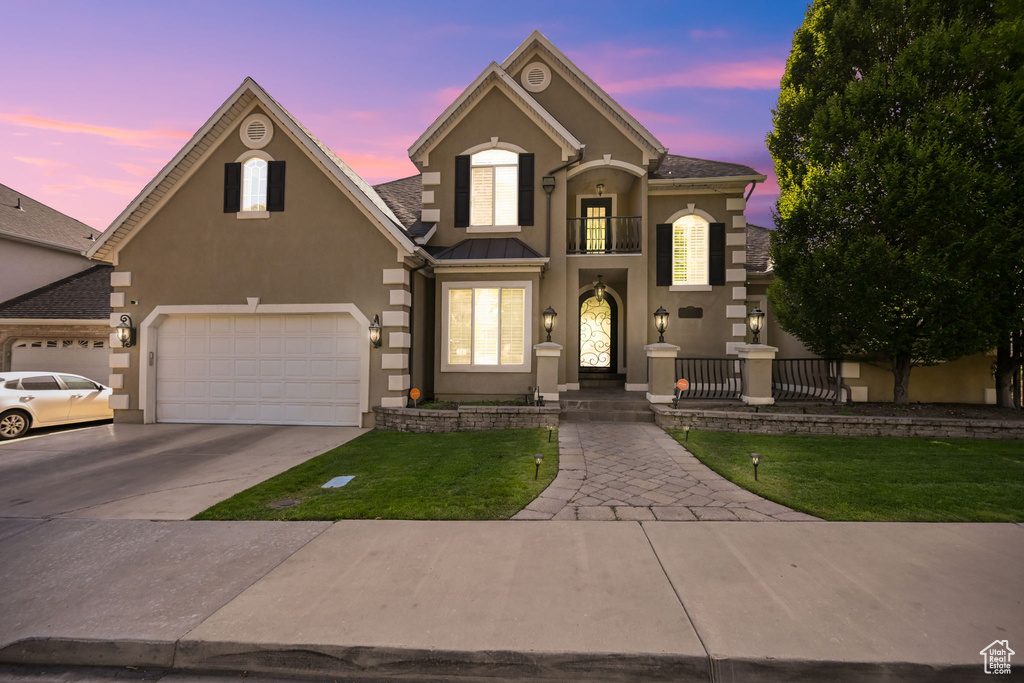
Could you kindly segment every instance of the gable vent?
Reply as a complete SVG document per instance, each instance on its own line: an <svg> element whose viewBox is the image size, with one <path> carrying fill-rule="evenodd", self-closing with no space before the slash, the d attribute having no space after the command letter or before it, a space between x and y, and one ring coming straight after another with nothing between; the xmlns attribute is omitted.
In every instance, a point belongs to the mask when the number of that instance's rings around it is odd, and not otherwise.
<svg viewBox="0 0 1024 683"><path fill-rule="evenodd" d="M540 92L546 89L550 83L551 78L549 66L541 62L533 62L525 67L521 76L521 82L524 88L531 92Z"/></svg>
<svg viewBox="0 0 1024 683"><path fill-rule="evenodd" d="M250 149L261 149L269 143L273 135L273 126L270 121L266 116L259 114L252 114L243 121L239 131L242 142Z"/></svg>

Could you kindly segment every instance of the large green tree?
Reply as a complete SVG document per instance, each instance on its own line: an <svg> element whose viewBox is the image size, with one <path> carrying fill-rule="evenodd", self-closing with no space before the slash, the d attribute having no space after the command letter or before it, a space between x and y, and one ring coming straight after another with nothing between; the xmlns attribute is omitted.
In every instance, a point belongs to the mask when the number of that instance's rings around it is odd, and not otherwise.
<svg viewBox="0 0 1024 683"><path fill-rule="evenodd" d="M990 350L1006 342L1024 317L1024 237L1022 169L1024 162L1024 19L1021 0L814 0L794 38L768 143L780 185L771 250L777 278L768 293L779 323L820 356L856 356L888 366L894 374L894 402L907 402L911 367Z"/></svg>

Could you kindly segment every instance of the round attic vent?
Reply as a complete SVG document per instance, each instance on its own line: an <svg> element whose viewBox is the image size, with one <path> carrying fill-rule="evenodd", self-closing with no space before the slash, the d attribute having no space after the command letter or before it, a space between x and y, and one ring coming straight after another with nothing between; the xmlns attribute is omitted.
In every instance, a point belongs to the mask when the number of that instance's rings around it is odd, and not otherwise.
<svg viewBox="0 0 1024 683"><path fill-rule="evenodd" d="M524 88L531 92L540 92L546 89L550 83L551 79L550 70L548 66L541 62L533 62L525 67L521 75L521 81Z"/></svg>
<svg viewBox="0 0 1024 683"><path fill-rule="evenodd" d="M246 118L243 122L240 128L240 136L243 143L250 149L260 149L269 143L273 136L273 126L268 118L261 114L253 114Z"/></svg>

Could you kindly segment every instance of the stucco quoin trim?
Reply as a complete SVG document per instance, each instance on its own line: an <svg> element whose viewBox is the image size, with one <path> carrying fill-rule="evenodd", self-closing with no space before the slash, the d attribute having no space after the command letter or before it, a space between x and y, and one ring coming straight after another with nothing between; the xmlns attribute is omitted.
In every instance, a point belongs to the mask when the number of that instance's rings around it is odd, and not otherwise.
<svg viewBox="0 0 1024 683"><path fill-rule="evenodd" d="M156 422L156 367L149 364L149 354L157 351L160 325L171 315L276 315L299 314L350 314L364 330L370 325L369 319L355 304L347 303L331 304L258 304L254 307L246 304L180 305L164 305L155 307L139 326L139 405L143 411L143 421L148 424ZM369 412L369 378L370 350L368 342L360 345L359 373L360 383L359 405L361 414Z"/></svg>

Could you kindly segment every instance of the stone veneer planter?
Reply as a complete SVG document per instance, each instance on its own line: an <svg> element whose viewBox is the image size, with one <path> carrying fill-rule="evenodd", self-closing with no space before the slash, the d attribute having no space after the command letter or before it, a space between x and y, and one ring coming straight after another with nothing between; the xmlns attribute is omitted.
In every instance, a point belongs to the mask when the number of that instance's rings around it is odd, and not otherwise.
<svg viewBox="0 0 1024 683"><path fill-rule="evenodd" d="M462 406L455 410L429 410L406 408L376 408L375 425L377 429L391 431L425 433L430 432L481 431L489 430L535 428L542 428L550 425L557 426L561 408L557 405L539 407L531 406Z"/></svg>
<svg viewBox="0 0 1024 683"><path fill-rule="evenodd" d="M653 409L657 425L665 429L679 429L686 425L702 430L785 435L793 434L943 438L1024 439L1024 421L1014 421L971 419L924 418L788 414L676 409L655 405Z"/></svg>

